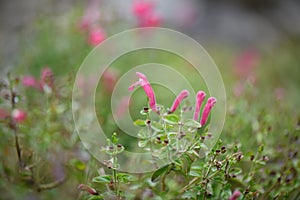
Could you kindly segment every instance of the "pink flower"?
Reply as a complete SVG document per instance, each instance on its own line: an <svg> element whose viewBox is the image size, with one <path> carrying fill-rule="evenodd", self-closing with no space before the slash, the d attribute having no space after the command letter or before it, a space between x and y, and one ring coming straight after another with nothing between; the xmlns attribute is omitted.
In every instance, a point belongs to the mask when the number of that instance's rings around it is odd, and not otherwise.
<svg viewBox="0 0 300 200"><path fill-rule="evenodd" d="M136 0L135 2L134 0L133 7L133 13L138 17L143 17L153 12L154 5L153 2L148 1L144 1Z"/></svg>
<svg viewBox="0 0 300 200"><path fill-rule="evenodd" d="M241 78L246 78L250 76L254 76L254 69L257 65L259 61L259 57L258 53L254 50L247 50L243 52L237 57L237 58L235 62L235 71L238 77L239 76Z"/></svg>
<svg viewBox="0 0 300 200"><path fill-rule="evenodd" d="M100 17L99 6L100 8L100 0L89 0L88 2L88 6L86 10L79 23L79 28L82 30L90 30L91 27L94 26L99 19Z"/></svg>
<svg viewBox="0 0 300 200"><path fill-rule="evenodd" d="M14 109L12 112L12 117L15 121L19 123L24 121L26 118L26 113L23 111L19 109Z"/></svg>
<svg viewBox="0 0 300 200"><path fill-rule="evenodd" d="M116 110L116 111L115 115L117 119L120 119L125 113L128 108L129 108L130 104L130 97L126 96L121 99L119 104Z"/></svg>
<svg viewBox="0 0 300 200"><path fill-rule="evenodd" d="M133 6L133 12L136 17L138 21L138 26L141 27L156 27L161 25L162 23L162 19L160 15L155 12L154 7L154 2L150 1L141 1L135 0Z"/></svg>
<svg viewBox="0 0 300 200"><path fill-rule="evenodd" d="M22 84L27 87L38 87L38 84L34 77L30 76L23 76L22 79Z"/></svg>
<svg viewBox="0 0 300 200"><path fill-rule="evenodd" d="M46 87L48 90L53 89L54 80L54 76L52 70L48 67L45 68L43 68L41 72L41 76L40 79L35 79L34 77L30 76L25 76L22 78L22 82L24 86L29 87L33 87L37 89L42 91L45 90Z"/></svg>
<svg viewBox="0 0 300 200"><path fill-rule="evenodd" d="M231 196L230 195L229 200L234 200L239 199L237 198L241 196L241 192L239 190L235 190Z"/></svg>
<svg viewBox="0 0 300 200"><path fill-rule="evenodd" d="M156 100L155 95L153 89L148 81L146 76L143 74L139 72L136 72L136 74L139 78L139 80L133 84L127 89L130 91L132 91L137 85L141 85L143 87L144 91L146 94L149 100L149 104L151 109L156 112L158 111L156 105Z"/></svg>
<svg viewBox="0 0 300 200"><path fill-rule="evenodd" d="M118 73L116 71L110 69L106 70L103 74L102 79L102 83L103 85L105 90L110 93L112 92L117 81L118 77Z"/></svg>
<svg viewBox="0 0 300 200"><path fill-rule="evenodd" d="M169 111L169 113L173 113L178 107L183 100L187 97L189 96L189 92L186 90L182 90L176 98L173 103Z"/></svg>
<svg viewBox="0 0 300 200"><path fill-rule="evenodd" d="M89 192L90 194L94 195L98 195L98 192L93 188L92 188L89 186L82 184L81 183L78 187L78 189Z"/></svg>
<svg viewBox="0 0 300 200"><path fill-rule="evenodd" d="M41 82L44 86L45 84L51 87L53 86L54 80L54 76L52 70L50 68L46 67L47 68L43 68L41 74Z"/></svg>
<svg viewBox="0 0 300 200"><path fill-rule="evenodd" d="M193 119L196 121L198 121L200 110L201 107L206 95L205 92L201 91L198 91L196 95L196 99L195 108L194 115Z"/></svg>
<svg viewBox="0 0 300 200"><path fill-rule="evenodd" d="M207 102L203 110L202 115L200 122L200 123L202 127L206 122L208 118L210 112L212 108L215 104L216 103L216 99L213 97L209 97L211 98L208 98Z"/></svg>
<svg viewBox="0 0 300 200"><path fill-rule="evenodd" d="M10 116L10 115L6 110L2 109L0 109L0 119L4 119Z"/></svg>
<svg viewBox="0 0 300 200"><path fill-rule="evenodd" d="M96 46L102 42L106 39L106 34L102 28L97 28L95 29L90 31L88 39L89 44L92 46Z"/></svg>
<svg viewBox="0 0 300 200"><path fill-rule="evenodd" d="M140 19L139 23L139 27L156 27L161 26L162 22L162 20L161 16L155 13L152 13L150 14L145 17Z"/></svg>

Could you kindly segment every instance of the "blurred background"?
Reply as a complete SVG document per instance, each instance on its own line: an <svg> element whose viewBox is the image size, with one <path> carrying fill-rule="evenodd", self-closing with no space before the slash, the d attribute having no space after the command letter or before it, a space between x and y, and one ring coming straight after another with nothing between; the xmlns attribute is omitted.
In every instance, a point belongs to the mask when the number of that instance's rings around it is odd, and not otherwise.
<svg viewBox="0 0 300 200"><path fill-rule="evenodd" d="M217 46L229 45L230 47L243 48L254 47L263 49L270 52L274 46L279 45L283 40L287 40L293 45L299 41L300 27L300 2L296 0L188 0L184 1L180 0L163 0L165 1L154 0L157 11L164 21L163 26L177 30L187 34L199 41L202 45L213 44ZM93 3L93 1L65 0L60 1L56 0L28 0L24 1L12 0L0 0L0 55L2 68L15 65L23 48L31 48L30 43L24 44L24 40L28 41L34 40L38 31L38 26L37 24L40 20L45 21L53 20L57 23L63 25L69 16L73 14L74 10L79 11L87 7L89 3ZM131 0L114 1L102 0L95 4L99 7L101 17L105 20L115 20L122 19L123 24L114 29L113 34L133 27L134 16L132 15ZM76 23L76 18L69 19Z"/></svg>

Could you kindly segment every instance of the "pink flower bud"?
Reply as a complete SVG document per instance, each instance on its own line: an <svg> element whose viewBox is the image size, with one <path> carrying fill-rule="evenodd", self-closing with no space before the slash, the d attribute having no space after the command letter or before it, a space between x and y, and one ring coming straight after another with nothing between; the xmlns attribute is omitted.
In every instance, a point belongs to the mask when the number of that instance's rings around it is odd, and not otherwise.
<svg viewBox="0 0 300 200"><path fill-rule="evenodd" d="M200 110L201 107L206 95L205 92L201 91L198 91L196 95L196 99L195 108L194 115L193 119L196 121L198 121Z"/></svg>
<svg viewBox="0 0 300 200"><path fill-rule="evenodd" d="M27 87L38 87L38 83L35 79L34 77L30 76L23 76L22 80L22 84Z"/></svg>
<svg viewBox="0 0 300 200"><path fill-rule="evenodd" d="M139 72L136 73L136 74L139 78L139 80L133 84L127 89L130 91L132 91L137 85L141 85L149 100L149 104L151 109L156 112L157 112L156 101L155 95L153 89L148 81L146 76L143 74Z"/></svg>
<svg viewBox="0 0 300 200"><path fill-rule="evenodd" d="M237 198L241 196L241 192L239 190L235 190L231 196L230 195L229 200L234 200L239 199Z"/></svg>
<svg viewBox="0 0 300 200"><path fill-rule="evenodd" d="M189 92L186 90L182 90L176 98L173 103L170 109L169 113L171 113L175 112L175 111L183 100L189 96Z"/></svg>
<svg viewBox="0 0 300 200"><path fill-rule="evenodd" d="M98 195L98 192L93 188L92 188L89 186L82 184L81 183L78 187L78 189L83 190L81 191L85 191L93 195Z"/></svg>
<svg viewBox="0 0 300 200"><path fill-rule="evenodd" d="M102 42L106 39L106 34L102 28L98 28L93 30L89 33L88 41L91 46L96 46Z"/></svg>
<svg viewBox="0 0 300 200"><path fill-rule="evenodd" d="M23 122L26 118L26 113L23 111L19 109L14 109L12 112L12 117L15 121L16 122L21 123L19 122Z"/></svg>
<svg viewBox="0 0 300 200"><path fill-rule="evenodd" d="M203 110L202 115L200 122L201 126L203 126L206 122L210 113L210 112L212 108L215 104L216 103L216 99L214 97L210 97L207 101L207 102Z"/></svg>

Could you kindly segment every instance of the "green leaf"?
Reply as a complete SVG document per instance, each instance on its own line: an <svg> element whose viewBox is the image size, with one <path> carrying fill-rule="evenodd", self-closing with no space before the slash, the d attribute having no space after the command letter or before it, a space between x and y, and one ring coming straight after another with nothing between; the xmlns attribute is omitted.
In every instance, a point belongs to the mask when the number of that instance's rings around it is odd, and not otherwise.
<svg viewBox="0 0 300 200"><path fill-rule="evenodd" d="M71 159L70 162L70 164L76 168L77 169L81 171L85 170L86 166L85 163L77 159Z"/></svg>
<svg viewBox="0 0 300 200"><path fill-rule="evenodd" d="M125 173L119 173L118 172L117 177L118 182L127 183L132 181L133 180L133 176L130 175Z"/></svg>
<svg viewBox="0 0 300 200"><path fill-rule="evenodd" d="M93 182L100 183L106 183L104 184L109 183L110 183L111 179L111 176L109 175L104 175L96 177L95 176L92 180Z"/></svg>
<svg viewBox="0 0 300 200"><path fill-rule="evenodd" d="M177 115L173 114L168 114L170 115L166 115L163 119L166 123L171 124L178 124L179 118Z"/></svg>
<svg viewBox="0 0 300 200"><path fill-rule="evenodd" d="M146 124L144 120L138 119L132 123L136 126L138 126L142 127L146 126Z"/></svg>
<svg viewBox="0 0 300 200"><path fill-rule="evenodd" d="M152 174L151 181L154 182L158 181L160 176L164 175L165 174L169 171L172 166L171 164L168 164L158 169Z"/></svg>
<svg viewBox="0 0 300 200"><path fill-rule="evenodd" d="M151 127L154 131L159 132L163 132L164 128L163 125L155 121L152 121L151 123Z"/></svg>
<svg viewBox="0 0 300 200"><path fill-rule="evenodd" d="M91 197L87 200L103 200L103 197L98 195L95 196L95 195Z"/></svg>
<svg viewBox="0 0 300 200"><path fill-rule="evenodd" d="M183 124L186 126L194 128L201 128L201 124L198 122L192 119L188 120Z"/></svg>
<svg viewBox="0 0 300 200"><path fill-rule="evenodd" d="M182 164L182 168L185 174L188 174L191 168L191 166L193 162L189 155L188 154L184 154L181 156Z"/></svg>
<svg viewBox="0 0 300 200"><path fill-rule="evenodd" d="M197 177L201 177L201 174L199 172L195 171L190 171L188 175L190 176Z"/></svg>
<svg viewBox="0 0 300 200"><path fill-rule="evenodd" d="M146 146L148 144L148 140L141 140L138 142L138 146L142 148Z"/></svg>
<svg viewBox="0 0 300 200"><path fill-rule="evenodd" d="M235 167L237 168L232 168L230 171L230 173L233 173L234 175L238 175L242 173L242 169L240 168Z"/></svg>
<svg viewBox="0 0 300 200"><path fill-rule="evenodd" d="M112 137L111 138L112 143L114 144L118 144L119 138L118 138L116 133L113 133Z"/></svg>

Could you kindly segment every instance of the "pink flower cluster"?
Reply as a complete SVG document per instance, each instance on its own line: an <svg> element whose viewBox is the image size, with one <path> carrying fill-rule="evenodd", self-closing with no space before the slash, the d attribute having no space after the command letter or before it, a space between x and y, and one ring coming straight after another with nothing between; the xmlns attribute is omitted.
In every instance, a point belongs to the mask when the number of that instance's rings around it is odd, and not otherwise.
<svg viewBox="0 0 300 200"><path fill-rule="evenodd" d="M155 95L153 89L150 84L147 78L143 73L137 72L136 74L139 78L139 80L133 84L127 90L132 91L135 87L139 85L143 87L144 91L149 99L149 103L150 107L154 112L158 112L158 109L156 103ZM210 113L213 107L216 103L216 99L213 97L209 97L211 98L208 98L207 102L203 109L201 118L200 122L201 126L205 125L208 119ZM204 91L198 91L197 95L196 96L196 101L194 115L193 119L196 121L200 120L199 119L200 109L206 95ZM182 90L175 99L168 113L172 113L175 112L183 100L189 96L189 92L186 90Z"/></svg>
<svg viewBox="0 0 300 200"><path fill-rule="evenodd" d="M42 69L40 79L35 79L34 77L30 76L23 76L22 79L22 84L27 87L32 87L39 90L43 91L48 92L53 89L54 80L54 76L52 70L49 68L47 67Z"/></svg>
<svg viewBox="0 0 300 200"><path fill-rule="evenodd" d="M99 10L100 4L100 0L90 0L88 4L88 6L84 14L79 23L79 28L83 31L87 31L88 36L87 40L88 44L92 46L96 46L102 42L106 39L106 33L104 29L99 25L100 14Z"/></svg>
<svg viewBox="0 0 300 200"><path fill-rule="evenodd" d="M161 25L162 23L162 17L155 11L155 7L154 2L150 1L142 0L135 0L133 3L133 13L136 17L138 21L138 26L141 27L156 27Z"/></svg>

